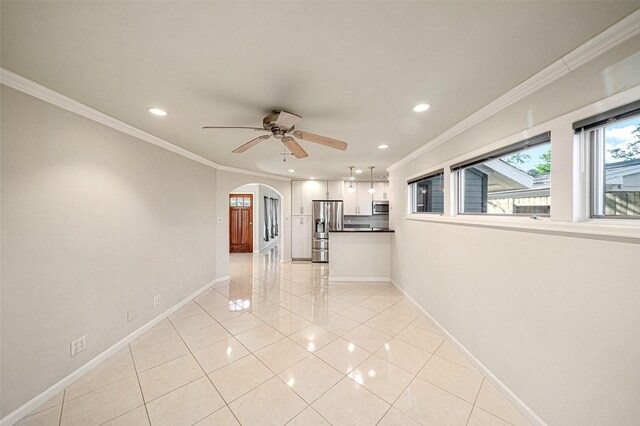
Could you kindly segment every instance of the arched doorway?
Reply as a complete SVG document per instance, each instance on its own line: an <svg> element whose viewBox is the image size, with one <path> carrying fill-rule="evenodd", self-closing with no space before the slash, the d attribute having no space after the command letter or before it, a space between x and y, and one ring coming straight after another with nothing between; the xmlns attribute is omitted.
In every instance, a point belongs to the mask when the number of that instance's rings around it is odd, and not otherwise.
<svg viewBox="0 0 640 426"><path fill-rule="evenodd" d="M237 187L230 191L228 197L229 223L229 253L259 253L269 249L278 251L283 234L283 198L281 193L273 187L260 183L249 183Z"/></svg>

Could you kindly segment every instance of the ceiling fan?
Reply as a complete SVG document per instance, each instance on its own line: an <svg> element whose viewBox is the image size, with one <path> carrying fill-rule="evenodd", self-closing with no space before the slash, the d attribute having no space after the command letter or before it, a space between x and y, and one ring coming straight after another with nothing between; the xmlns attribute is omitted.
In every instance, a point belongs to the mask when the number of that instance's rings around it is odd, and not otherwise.
<svg viewBox="0 0 640 426"><path fill-rule="evenodd" d="M285 111L275 110L263 119L263 127L246 127L204 126L203 129L244 129L267 132L270 133L255 138L235 149L232 153L242 153L246 151L259 143L272 137L281 140L282 142L297 159L306 158L308 154L293 136L302 140L326 146L343 151L347 149L347 143L337 140L307 132L295 130L295 126L303 117Z"/></svg>

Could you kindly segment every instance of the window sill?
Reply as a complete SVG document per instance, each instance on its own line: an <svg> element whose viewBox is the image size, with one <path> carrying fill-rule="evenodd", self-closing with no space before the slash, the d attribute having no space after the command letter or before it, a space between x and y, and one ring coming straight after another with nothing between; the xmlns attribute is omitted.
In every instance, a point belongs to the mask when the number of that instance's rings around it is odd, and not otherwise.
<svg viewBox="0 0 640 426"><path fill-rule="evenodd" d="M407 220L421 221L457 225L482 227L500 229L508 229L535 232L559 234L569 234L580 236L599 238L632 240L636 243L640 243L640 221L622 220L595 219L582 222L568 222L552 221L548 217L537 219L518 217L498 217L494 216L486 217L460 215L456 216L448 216L416 214L410 214L406 216Z"/></svg>

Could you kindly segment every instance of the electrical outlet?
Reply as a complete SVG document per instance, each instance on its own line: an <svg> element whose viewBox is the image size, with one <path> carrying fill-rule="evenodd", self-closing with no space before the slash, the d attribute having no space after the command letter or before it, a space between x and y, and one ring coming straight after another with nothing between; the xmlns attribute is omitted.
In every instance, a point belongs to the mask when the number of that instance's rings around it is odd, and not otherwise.
<svg viewBox="0 0 640 426"><path fill-rule="evenodd" d="M80 352L84 351L86 348L87 344L86 340L86 336L81 336L81 337L71 342L71 356L74 356Z"/></svg>
<svg viewBox="0 0 640 426"><path fill-rule="evenodd" d="M155 306L159 304L160 304L160 295L156 295L153 300L153 305Z"/></svg>
<svg viewBox="0 0 640 426"><path fill-rule="evenodd" d="M127 321L130 322L136 319L137 317L137 313L135 308L132 308L127 311Z"/></svg>
<svg viewBox="0 0 640 426"><path fill-rule="evenodd" d="M218 224L222 224L223 222L223 218L221 217L217 217L217 222Z"/></svg>

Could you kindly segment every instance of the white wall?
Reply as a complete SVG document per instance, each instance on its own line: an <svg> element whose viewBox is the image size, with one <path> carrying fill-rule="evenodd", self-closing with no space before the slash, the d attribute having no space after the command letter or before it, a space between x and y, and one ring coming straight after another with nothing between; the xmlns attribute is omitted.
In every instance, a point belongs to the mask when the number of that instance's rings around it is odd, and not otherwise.
<svg viewBox="0 0 640 426"><path fill-rule="evenodd" d="M2 195L1 306L2 340L0 373L2 386L1 415L6 415L138 328L216 278L216 170L124 134L6 87L1 87L1 187ZM87 337L87 350L70 358L70 341L82 335ZM137 319L127 323L127 311L130 307L137 309ZM151 306L155 294L162 296L160 306Z"/></svg>
<svg viewBox="0 0 640 426"><path fill-rule="evenodd" d="M417 221L407 219L407 177L438 167L455 158L640 84L640 37L635 37L474 127L391 172L391 227L396 230L392 251L392 278L509 388L548 424L570 425L639 424L640 407L638 403L640 344L640 281L636 273L640 252L639 239L571 235L558 232L490 228L454 222ZM572 200L572 133L570 128L552 130L552 144L560 139L560 145L553 146L552 211L554 221L570 221L575 207Z"/></svg>

